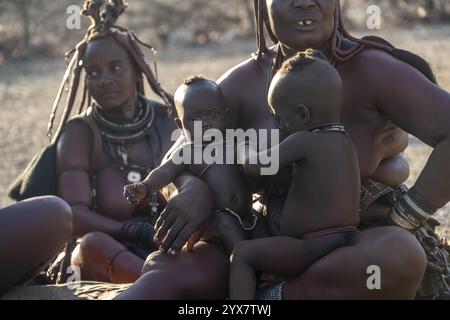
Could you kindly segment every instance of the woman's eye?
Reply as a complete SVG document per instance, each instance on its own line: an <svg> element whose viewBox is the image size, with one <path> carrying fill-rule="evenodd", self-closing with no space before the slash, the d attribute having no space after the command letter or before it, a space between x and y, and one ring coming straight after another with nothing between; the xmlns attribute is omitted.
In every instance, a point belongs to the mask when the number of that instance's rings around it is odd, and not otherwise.
<svg viewBox="0 0 450 320"><path fill-rule="evenodd" d="M122 69L122 67L118 65L114 65L116 66L113 66L113 70L116 71L121 71Z"/></svg>
<svg viewBox="0 0 450 320"><path fill-rule="evenodd" d="M90 71L86 74L88 74L88 77L93 78L97 77L98 76L98 72L94 71Z"/></svg>
<svg viewBox="0 0 450 320"><path fill-rule="evenodd" d="M218 117L218 113L212 113L211 116L211 118L217 118Z"/></svg>

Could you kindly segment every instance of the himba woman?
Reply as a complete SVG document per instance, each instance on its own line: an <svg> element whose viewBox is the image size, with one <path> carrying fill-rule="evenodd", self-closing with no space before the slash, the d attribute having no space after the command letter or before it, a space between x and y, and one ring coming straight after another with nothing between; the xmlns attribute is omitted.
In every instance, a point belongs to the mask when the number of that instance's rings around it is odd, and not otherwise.
<svg viewBox="0 0 450 320"><path fill-rule="evenodd" d="M150 46L146 45L131 31L116 25L116 21L127 8L127 4L120 0L111 1L89 0L84 3L83 15L88 16L92 23L82 41L68 55L70 61L53 108L49 125L49 134L52 134L53 122L64 91L68 91L68 97L59 125L53 135L53 141L57 143L57 161L58 195L69 204L73 212L73 237L81 240L73 251L71 259L72 265L80 268L82 280L92 280L119 283L133 282L140 276L145 257L157 248L153 242L154 230L152 224L156 216L166 205L164 197L159 194L152 194L142 206L131 206L122 195L123 185L139 181L152 169L158 165L171 145L171 134L175 128L172 116L172 96L162 89L140 49L141 45L153 50ZM161 99L163 104L144 97L144 78L150 87ZM79 101L77 116L68 121L76 102Z"/></svg>

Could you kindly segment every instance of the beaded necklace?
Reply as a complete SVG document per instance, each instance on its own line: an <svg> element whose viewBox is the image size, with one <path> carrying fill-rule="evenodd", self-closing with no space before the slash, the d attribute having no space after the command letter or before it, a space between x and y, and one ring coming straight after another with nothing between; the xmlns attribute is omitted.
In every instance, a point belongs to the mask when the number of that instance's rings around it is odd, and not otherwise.
<svg viewBox="0 0 450 320"><path fill-rule="evenodd" d="M121 124L115 123L107 119L103 116L101 108L95 104L93 106L93 116L99 127L102 139L105 143L103 145L110 158L117 164L122 172L126 172L127 183L136 183L142 181L145 175L149 173L151 169L156 168L157 153L155 154L153 144L147 139L152 154L153 166L144 166L134 163L129 159L128 152L128 146L142 139L147 136L154 125L155 119L155 111L150 101L139 94L137 104L137 110L136 115L131 121ZM150 197L150 204L152 216L158 214L158 202L157 193L153 193ZM158 136L158 130L154 130ZM159 135L157 139L161 141Z"/></svg>

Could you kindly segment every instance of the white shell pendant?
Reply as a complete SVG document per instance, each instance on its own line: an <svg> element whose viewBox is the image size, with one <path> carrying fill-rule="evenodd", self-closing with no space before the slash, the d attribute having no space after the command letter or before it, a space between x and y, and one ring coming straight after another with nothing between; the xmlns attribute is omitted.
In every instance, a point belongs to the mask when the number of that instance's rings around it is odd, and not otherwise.
<svg viewBox="0 0 450 320"><path fill-rule="evenodd" d="M142 177L140 173L135 171L130 171L128 174L127 178L128 182L133 183L137 183L141 181L142 179Z"/></svg>

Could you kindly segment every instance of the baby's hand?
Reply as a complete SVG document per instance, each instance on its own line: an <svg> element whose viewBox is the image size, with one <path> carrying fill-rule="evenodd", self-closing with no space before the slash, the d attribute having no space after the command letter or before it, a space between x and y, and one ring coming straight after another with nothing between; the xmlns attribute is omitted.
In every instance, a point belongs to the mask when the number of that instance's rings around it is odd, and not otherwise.
<svg viewBox="0 0 450 320"><path fill-rule="evenodd" d="M140 182L141 183L136 183L128 185L125 186L123 194L130 204L136 205L140 203L140 202L148 197L148 189L144 183Z"/></svg>

